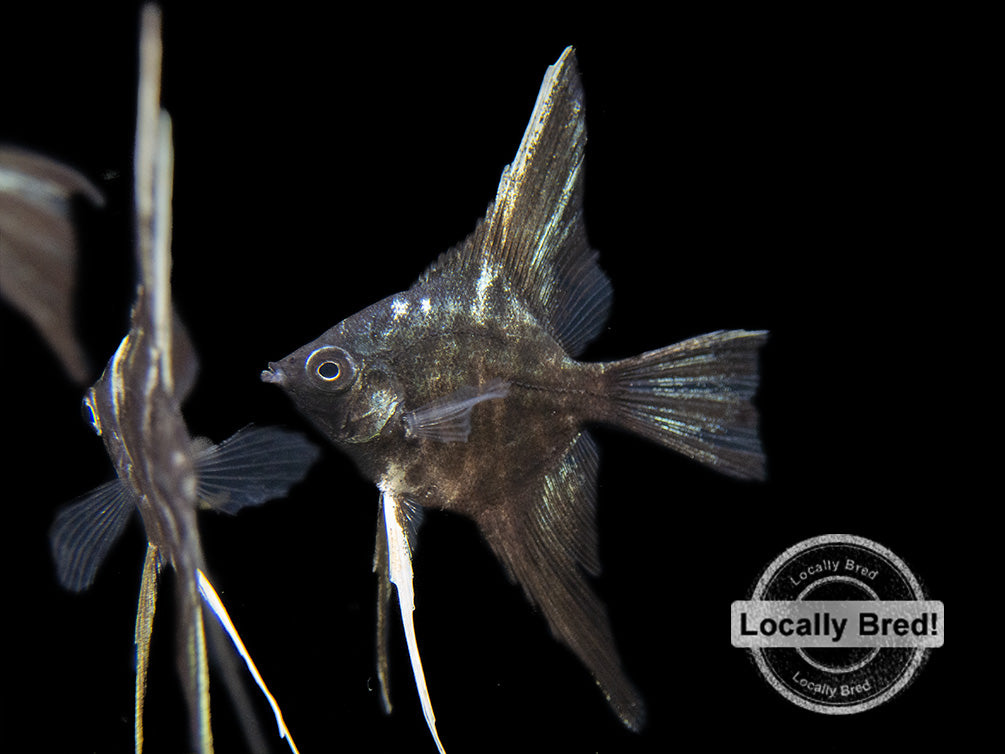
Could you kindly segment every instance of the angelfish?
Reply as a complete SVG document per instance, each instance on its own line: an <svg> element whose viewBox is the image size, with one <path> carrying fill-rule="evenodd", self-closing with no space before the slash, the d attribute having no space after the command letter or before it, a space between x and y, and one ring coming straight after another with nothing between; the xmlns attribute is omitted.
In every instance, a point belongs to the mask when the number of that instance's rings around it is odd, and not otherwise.
<svg viewBox="0 0 1005 754"><path fill-rule="evenodd" d="M169 565L175 570L178 611L178 667L183 680L192 747L203 754L212 751L204 604L227 633L272 707L280 733L296 751L276 701L265 686L207 575L196 519L197 508L206 507L229 513L281 496L304 475L320 451L300 434L272 428L246 428L218 445L190 438L179 407L194 384L197 368L194 349L173 308L170 295L170 205L172 162L170 118L159 106L160 56L160 18L158 9L148 5L142 13L141 74L136 154L137 255L140 273L130 330L83 401L84 414L104 443L119 476L60 510L49 534L60 583L74 592L87 588L135 509L140 514L148 542L141 583L135 631L137 656L135 746L138 753L143 747L143 714L150 643L160 570ZM219 658L238 704L243 697L229 656Z"/></svg>
<svg viewBox="0 0 1005 754"><path fill-rule="evenodd" d="M378 671L385 709L389 708L386 650L390 582L395 584L413 670L428 727L441 750L413 626L411 555L424 508L445 509L472 518L505 570L543 614L554 636L584 662L623 725L637 732L645 722L644 702L622 668L605 608L587 579L599 571L596 523L598 453L588 425L613 425L639 434L728 475L744 479L763 479L765 466L752 399L758 384L758 353L768 334L764 331L720 330L621 361L588 364L575 359L604 328L613 290L587 240L583 219L582 165L586 139L583 94L573 50L569 47L547 71L515 160L503 170L495 199L466 240L440 256L410 289L369 306L267 368L261 378L283 388L297 406L380 490L375 569L378 573Z"/></svg>

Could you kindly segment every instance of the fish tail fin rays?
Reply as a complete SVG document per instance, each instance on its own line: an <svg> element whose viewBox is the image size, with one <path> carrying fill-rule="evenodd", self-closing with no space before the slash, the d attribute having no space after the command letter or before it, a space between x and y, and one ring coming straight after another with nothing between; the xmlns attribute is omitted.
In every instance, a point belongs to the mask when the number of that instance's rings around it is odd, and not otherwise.
<svg viewBox="0 0 1005 754"><path fill-rule="evenodd" d="M445 751L437 732L434 714L426 683L416 638L413 613L414 607L413 573L411 560L422 509L406 500L397 498L381 487L381 510L383 514L387 547L387 560L389 579L396 587L401 617L414 678L425 720L440 754Z"/></svg>
<svg viewBox="0 0 1005 754"><path fill-rule="evenodd" d="M266 685L214 587L200 568L195 570L198 591L203 599L233 643L237 651L245 663L253 678L267 700L274 714L280 737L285 739L291 750L295 754L299 753L284 719L278 703Z"/></svg>
<svg viewBox="0 0 1005 754"><path fill-rule="evenodd" d="M751 401L758 387L758 354L768 335L767 331L730 330L713 332L631 358L603 365L609 402L607 421L679 452L716 470L737 478L763 480L766 474L764 456L758 432L758 414Z"/></svg>
<svg viewBox="0 0 1005 754"><path fill-rule="evenodd" d="M533 501L519 507L519 515L498 515L498 509L490 509L479 518L479 525L489 544L513 581L520 584L527 598L542 611L554 637L573 651L589 670L614 711L625 726L637 732L645 725L645 706L641 696L622 669L606 609L587 581L587 575L596 575L600 570L595 519L598 455L593 438L585 431L578 434L558 466L545 477L543 486L532 491Z"/></svg>

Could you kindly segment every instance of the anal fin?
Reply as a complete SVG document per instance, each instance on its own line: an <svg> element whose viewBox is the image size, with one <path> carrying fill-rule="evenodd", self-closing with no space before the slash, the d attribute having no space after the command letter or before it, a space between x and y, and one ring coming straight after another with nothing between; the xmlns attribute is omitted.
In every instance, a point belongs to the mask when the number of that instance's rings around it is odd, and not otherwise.
<svg viewBox="0 0 1005 754"><path fill-rule="evenodd" d="M574 438L562 459L537 485L529 487L525 498L509 501L506 505L486 510L478 519L479 526L493 551L506 568L511 579L520 584L527 598L542 611L554 637L569 648L590 671L614 711L626 727L637 732L645 723L645 704L622 668L605 607L588 582L587 576L599 573L595 513L598 454L592 437L584 430Z"/></svg>

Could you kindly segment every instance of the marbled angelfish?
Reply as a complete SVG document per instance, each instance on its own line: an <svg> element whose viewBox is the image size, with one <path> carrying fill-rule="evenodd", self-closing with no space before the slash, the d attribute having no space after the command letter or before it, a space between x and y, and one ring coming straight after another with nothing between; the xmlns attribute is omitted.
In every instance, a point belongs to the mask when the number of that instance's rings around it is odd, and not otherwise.
<svg viewBox="0 0 1005 754"><path fill-rule="evenodd" d="M582 89L571 47L548 70L515 159L502 173L495 200L467 240L445 253L409 288L353 315L264 371L263 380L280 385L303 413L377 484L382 497L375 565L381 581L378 602L378 668L386 706L386 614L392 581L396 586L414 672L428 726L441 750L414 637L410 559L417 526L424 508L446 509L472 518L508 574L543 613L555 637L568 646L590 670L620 720L634 731L644 725L644 702L622 669L604 607L587 580L599 571L595 512L598 453L587 425L608 424L635 432L732 476L757 480L765 475L752 398L758 384L757 357L766 331L718 331L622 361L588 364L574 359L600 332L608 316L612 288L587 241L582 212L582 165L586 138Z"/></svg>
<svg viewBox="0 0 1005 754"><path fill-rule="evenodd" d="M198 506L231 513L282 495L305 475L319 450L300 434L272 428L246 428L217 446L190 438L180 408L194 384L197 367L194 349L171 304L170 251L172 153L170 119L158 106L161 56L159 11L151 5L144 9L141 39L141 78L136 148L137 259L140 272L130 328L99 379L84 398L84 413L103 440L119 477L60 510L49 534L60 583L75 592L89 587L100 564L123 531L133 511L139 511L148 541L135 627L137 662L135 717L135 750L140 753L143 743L143 717L149 650L160 569L168 564L174 568L178 610L178 667L183 681L193 748L203 754L213 751L210 717L207 631L225 680L240 708L242 720L248 720L246 695L238 680L233 656L225 652L214 620L204 621L203 604L220 623L273 708L280 733L296 751L274 698L266 688L208 577L196 519ZM256 732L249 732L249 743L257 750L265 749Z"/></svg>

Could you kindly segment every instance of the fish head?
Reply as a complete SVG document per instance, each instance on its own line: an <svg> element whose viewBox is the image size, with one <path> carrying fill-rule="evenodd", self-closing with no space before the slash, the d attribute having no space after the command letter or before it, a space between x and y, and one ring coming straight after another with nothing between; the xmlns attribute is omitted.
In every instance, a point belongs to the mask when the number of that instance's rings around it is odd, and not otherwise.
<svg viewBox="0 0 1005 754"><path fill-rule="evenodd" d="M298 349L278 362L269 362L269 368L260 374L263 381L278 385L289 395L300 412L311 421L335 444L354 445L370 442L391 429L390 421L401 401L401 392L391 371L386 366L380 354L345 338L342 326L336 326L316 340Z"/></svg>

